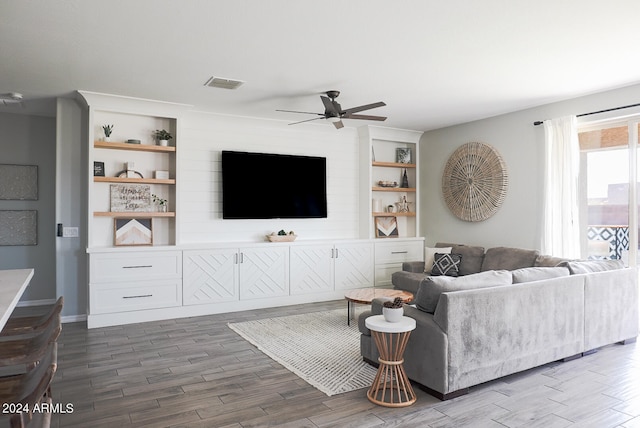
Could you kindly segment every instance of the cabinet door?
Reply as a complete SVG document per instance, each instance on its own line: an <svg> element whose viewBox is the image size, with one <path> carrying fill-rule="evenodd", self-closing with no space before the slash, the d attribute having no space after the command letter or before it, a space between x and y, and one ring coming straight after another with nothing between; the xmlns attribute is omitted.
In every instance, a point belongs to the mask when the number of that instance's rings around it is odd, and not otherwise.
<svg viewBox="0 0 640 428"><path fill-rule="evenodd" d="M261 298L285 296L289 294L289 248L286 246L269 248L244 248L240 250L239 276L240 280L240 299L244 300Z"/></svg>
<svg viewBox="0 0 640 428"><path fill-rule="evenodd" d="M290 249L290 284L291 294L303 294L320 292L333 290L333 257L334 251L332 245L306 245L304 246L292 246Z"/></svg>
<svg viewBox="0 0 640 428"><path fill-rule="evenodd" d="M238 283L238 253L236 249L220 249L218 250L188 250L183 252L183 305L189 305L239 300Z"/></svg>
<svg viewBox="0 0 640 428"><path fill-rule="evenodd" d="M336 290L366 287L372 287L374 284L374 250L373 243L368 242L364 243L360 243L340 244L336 246L335 260L335 286Z"/></svg>

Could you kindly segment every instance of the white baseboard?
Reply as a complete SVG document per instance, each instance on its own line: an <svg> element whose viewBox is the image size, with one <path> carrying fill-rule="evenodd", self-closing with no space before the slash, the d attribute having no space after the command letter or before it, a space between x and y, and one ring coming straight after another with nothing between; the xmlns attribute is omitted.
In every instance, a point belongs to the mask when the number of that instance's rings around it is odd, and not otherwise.
<svg viewBox="0 0 640 428"><path fill-rule="evenodd" d="M79 322L83 322L87 320L87 316L86 314L84 315L77 315L65 316L61 317L61 321L63 324L66 323Z"/></svg>
<svg viewBox="0 0 640 428"><path fill-rule="evenodd" d="M56 299L45 299L41 300L36 300L22 301L18 302L17 307L28 307L37 306L52 305L56 303Z"/></svg>

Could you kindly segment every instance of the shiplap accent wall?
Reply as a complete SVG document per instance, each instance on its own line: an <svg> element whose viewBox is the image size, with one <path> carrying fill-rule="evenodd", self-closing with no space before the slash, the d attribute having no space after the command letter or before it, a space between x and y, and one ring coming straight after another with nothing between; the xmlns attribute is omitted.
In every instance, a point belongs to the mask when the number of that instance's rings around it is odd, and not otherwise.
<svg viewBox="0 0 640 428"><path fill-rule="evenodd" d="M288 126L285 122L228 116L199 112L189 112L182 121L178 137L179 187L179 244L222 242L259 242L265 240L264 235L282 229L295 231L299 236L298 240L317 239L349 239L358 237L358 141L356 129L348 128L337 130L329 123ZM317 156L327 157L327 183L328 217L324 219L226 220L222 219L221 171L220 156L222 150L227 150ZM255 185L277 187L289 184L270 182L269 177L255 177ZM305 177L292 176L291 181L304 180Z"/></svg>

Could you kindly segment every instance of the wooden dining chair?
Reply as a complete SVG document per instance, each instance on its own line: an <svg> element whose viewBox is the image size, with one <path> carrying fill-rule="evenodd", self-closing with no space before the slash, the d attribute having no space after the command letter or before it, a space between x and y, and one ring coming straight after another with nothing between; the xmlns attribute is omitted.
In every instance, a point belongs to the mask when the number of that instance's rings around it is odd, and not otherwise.
<svg viewBox="0 0 640 428"><path fill-rule="evenodd" d="M35 414L42 416L51 416L49 415L44 415L37 411L33 412L37 404L41 410L40 404L44 401L51 403L51 384L57 369L57 342L50 342L46 347L39 364L35 365L31 370L26 373L14 376L0 378L0 400L4 403L9 403L15 408L8 408L10 415L10 424L11 428L21 428L26 427Z"/></svg>
<svg viewBox="0 0 640 428"><path fill-rule="evenodd" d="M2 330L0 330L0 338L20 334L26 334L35 333L47 327L55 318L60 316L64 303L64 298L61 296L46 314L39 316L10 317Z"/></svg>
<svg viewBox="0 0 640 428"><path fill-rule="evenodd" d="M44 357L50 343L56 342L61 332L61 318L59 313L48 321L46 325L36 334L24 336L24 335L9 336L0 341L0 367L15 366L25 364L28 370Z"/></svg>

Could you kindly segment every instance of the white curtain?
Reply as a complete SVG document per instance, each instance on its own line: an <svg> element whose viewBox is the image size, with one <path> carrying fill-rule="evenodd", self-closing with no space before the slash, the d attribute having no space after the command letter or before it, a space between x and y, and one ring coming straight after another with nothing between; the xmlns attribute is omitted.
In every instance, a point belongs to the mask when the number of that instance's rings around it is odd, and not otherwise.
<svg viewBox="0 0 640 428"><path fill-rule="evenodd" d="M560 257L575 258L581 258L580 245L579 197L579 174L580 156L576 116L568 116L562 118L544 121L545 139L544 209L541 253Z"/></svg>

